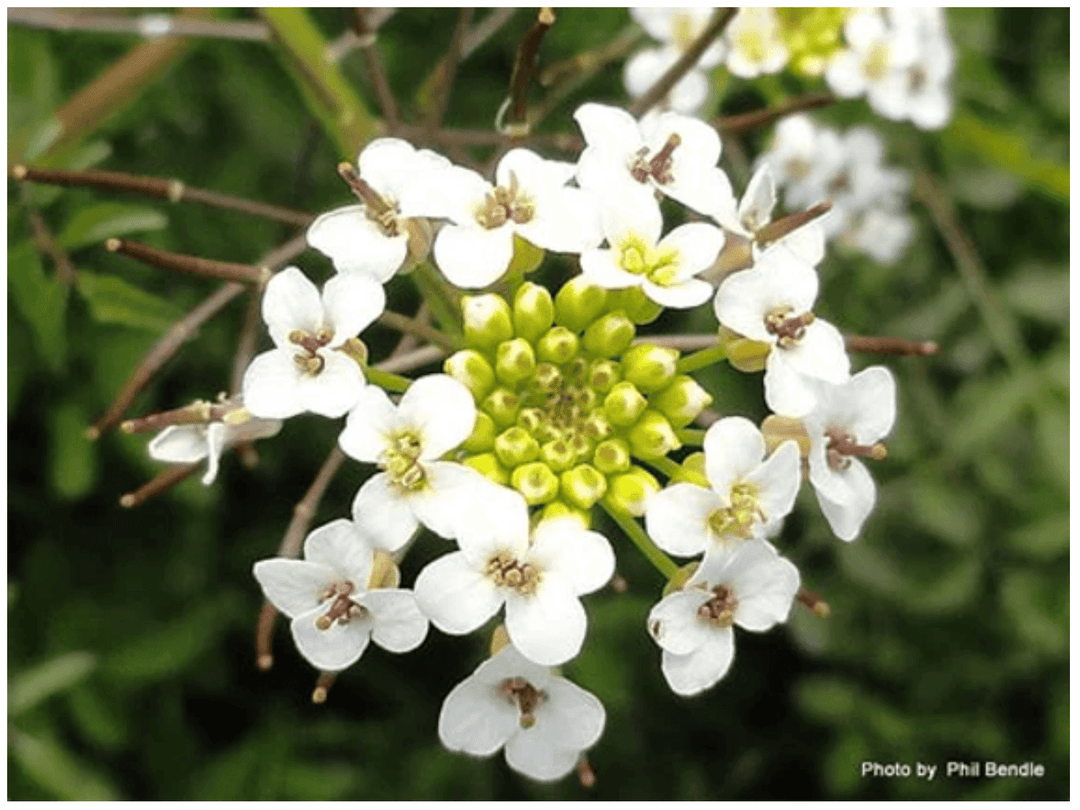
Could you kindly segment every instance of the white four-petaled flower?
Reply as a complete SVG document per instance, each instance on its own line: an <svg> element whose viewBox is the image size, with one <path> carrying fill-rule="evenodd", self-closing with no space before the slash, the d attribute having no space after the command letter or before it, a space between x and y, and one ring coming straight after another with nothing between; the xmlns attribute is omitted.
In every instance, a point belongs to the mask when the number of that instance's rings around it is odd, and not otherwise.
<svg viewBox="0 0 1080 810"><path fill-rule="evenodd" d="M202 480L203 485L210 485L215 479L218 472L220 457L224 450L241 442L274 436L279 432L282 426L281 420L251 417L241 422L212 421L204 424L172 425L161 431L148 445L149 455L156 460L177 463L194 463L207 458L207 470Z"/></svg>
<svg viewBox="0 0 1080 810"><path fill-rule="evenodd" d="M594 745L602 734L606 718L603 706L592 694L524 657L513 645L508 645L477 668L474 673L455 687L444 701L438 724L439 738L448 749L476 756L490 756L504 746L506 760L510 767L531 778L542 781L560 779L571 771L584 750Z"/></svg>
<svg viewBox="0 0 1080 810"><path fill-rule="evenodd" d="M304 560L276 558L255 563L254 574L269 601L291 619L291 632L300 652L317 668L328 671L342 670L358 660L371 640L390 652L405 652L419 647L426 635L428 622L418 608L411 591L395 588L370 588L375 553L367 536L348 520L340 519L314 530L304 542Z"/></svg>

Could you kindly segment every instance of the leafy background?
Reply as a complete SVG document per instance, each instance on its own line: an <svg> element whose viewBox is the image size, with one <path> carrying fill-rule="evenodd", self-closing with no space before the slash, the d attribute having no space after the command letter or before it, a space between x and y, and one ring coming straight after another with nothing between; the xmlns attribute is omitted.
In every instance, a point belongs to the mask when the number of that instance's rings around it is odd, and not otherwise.
<svg viewBox="0 0 1080 810"><path fill-rule="evenodd" d="M890 162L935 179L931 202L955 213L940 219L922 196L911 203L918 236L901 261L888 268L836 247L822 265L821 313L847 331L937 340L943 350L931 359L888 359L899 380L899 416L886 462L874 466L881 502L856 543L833 539L811 496L804 497L780 540L810 587L825 594L834 616L820 621L797 607L788 626L765 635L739 634L737 664L719 686L696 700L678 699L665 687L643 620L662 583L616 538L627 593L602 592L589 599L590 638L566 673L600 697L609 712L606 733L590 757L600 782L588 793L572 777L550 786L532 783L511 772L500 757L476 761L443 752L434 733L441 698L483 658L483 640L431 634L421 650L395 657L373 647L317 707L309 701L314 676L279 626L274 669L257 672L251 639L261 597L249 569L271 554L340 426L313 416L292 419L250 472L229 457L214 488L192 480L132 511L119 509L116 499L156 473L142 438L113 433L92 444L81 435L172 321L215 289L211 282L170 276L100 249L105 236L132 234L162 248L251 263L296 231L244 215L87 190L8 184L9 797L15 799L598 799L1065 798L1069 783L1068 593L1068 247L1069 13L1066 9L962 9L947 12L958 54L954 121L939 134L877 119L862 100L839 103L815 115L838 128L869 122L887 137ZM36 162L181 178L192 185L318 213L348 202L333 167L343 156L320 127L274 47L201 38L176 51L160 74L130 88L106 110ZM133 36L8 28L9 164L41 152L50 118L88 82L137 44ZM167 408L224 390L245 304L237 299L192 339L136 403L136 414ZM389 78L407 116L417 116L416 89L449 43L456 11L411 9L393 15L378 37ZM446 123L486 130L506 91L515 50L531 19L521 10L456 73ZM543 65L601 46L629 24L625 9L565 9L542 46ZM720 113L744 112L778 96L822 87L787 74L757 83L725 78ZM764 417L759 381L723 366L702 377L724 411ZM607 69L567 96L542 129L574 133L570 112L584 99L624 101L617 71ZM1047 775L1037 779L944 779L949 760L1042 763ZM38 212L77 267L80 281L66 288L30 240L30 212ZM343 516L366 470L349 462L327 492L313 525ZM863 761L937 764L936 780L861 778ZM755 156L767 143L767 130L725 147L724 164L740 190L747 178L737 152ZM353 51L341 67L369 109L376 109L361 55ZM311 12L327 40L346 30L346 10ZM662 320L660 328L705 331L714 327L708 313ZM443 548L432 540L406 560L405 581ZM308 250L299 263L319 279L331 272L325 259ZM408 282L397 282L390 300L401 310L417 304ZM392 333L369 332L375 358L389 349ZM248 18L250 12L215 12L219 18ZM964 254L957 228L975 249Z"/></svg>

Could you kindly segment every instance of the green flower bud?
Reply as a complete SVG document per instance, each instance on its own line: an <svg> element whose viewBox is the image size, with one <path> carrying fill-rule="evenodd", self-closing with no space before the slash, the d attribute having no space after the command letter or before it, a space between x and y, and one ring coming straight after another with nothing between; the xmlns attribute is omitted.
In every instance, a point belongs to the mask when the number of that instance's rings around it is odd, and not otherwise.
<svg viewBox="0 0 1080 810"><path fill-rule="evenodd" d="M641 415L638 421L629 431L629 440L632 452L637 457L647 459L663 457L673 450L678 449L681 445L667 419L658 410L646 409Z"/></svg>
<svg viewBox="0 0 1080 810"><path fill-rule="evenodd" d="M449 357L444 362L444 369L447 374L463 384L469 389L476 401L480 401L495 387L495 374L490 364L481 353L473 349L466 349L457 352Z"/></svg>
<svg viewBox="0 0 1080 810"><path fill-rule="evenodd" d="M641 287L635 286L609 292L609 306L613 309L622 309L635 324L642 325L650 323L656 319L663 311L663 306L651 300L644 292Z"/></svg>
<svg viewBox="0 0 1080 810"><path fill-rule="evenodd" d="M582 528L589 529L591 525L590 515L587 511L569 505L561 500L556 500L546 505L541 513L540 522L551 519L571 518L579 522Z"/></svg>
<svg viewBox="0 0 1080 810"><path fill-rule="evenodd" d="M555 321L575 334L580 332L606 309L607 299L607 291L586 281L584 276L578 276L565 283L555 296Z"/></svg>
<svg viewBox="0 0 1080 810"><path fill-rule="evenodd" d="M604 412L611 423L617 426L625 427L635 423L648 406L646 399L632 383L624 381L615 384L604 400Z"/></svg>
<svg viewBox="0 0 1080 810"><path fill-rule="evenodd" d="M766 443L766 450L769 455L786 441L793 440L797 442L801 455L804 459L808 457L810 452L811 442L804 425L800 419L772 414L762 422L761 431Z"/></svg>
<svg viewBox="0 0 1080 810"><path fill-rule="evenodd" d="M707 478L705 470L705 455L703 451L697 451L687 456L680 465L690 473Z"/></svg>
<svg viewBox="0 0 1080 810"><path fill-rule="evenodd" d="M550 363L540 362L537 366L535 374L531 385L536 389L545 393L551 393L557 391L561 388L563 381L562 375L558 368Z"/></svg>
<svg viewBox="0 0 1080 810"><path fill-rule="evenodd" d="M472 434L462 443L462 448L470 453L481 453L491 450L494 445L497 430L493 421L490 416L482 411L478 411L476 420Z"/></svg>
<svg viewBox="0 0 1080 810"><path fill-rule="evenodd" d="M504 384L512 388L529 379L535 374L537 367L535 354L531 345L524 338L517 338L499 343L496 353L495 373L499 380Z"/></svg>
<svg viewBox="0 0 1080 810"><path fill-rule="evenodd" d="M631 465L631 459L629 445L621 438L610 438L598 444L594 452L592 463L603 474L610 475L627 471Z"/></svg>
<svg viewBox="0 0 1080 810"><path fill-rule="evenodd" d="M527 431L520 427L514 426L505 430L494 439L494 451L501 462L508 468L514 468L523 464L536 460L540 452L539 444Z"/></svg>
<svg viewBox="0 0 1080 810"><path fill-rule="evenodd" d="M515 233L513 241L514 250L506 275L520 274L524 275L533 271L540 265L545 255L545 250L537 246Z"/></svg>
<svg viewBox="0 0 1080 810"><path fill-rule="evenodd" d="M469 345L489 352L500 342L511 339L514 335L510 307L502 297L494 294L485 294L477 296L464 296L461 301L466 341Z"/></svg>
<svg viewBox="0 0 1080 810"><path fill-rule="evenodd" d="M529 505L535 505L551 502L559 493L559 479L543 462L533 462L516 468L511 477L512 486L522 494Z"/></svg>
<svg viewBox="0 0 1080 810"><path fill-rule="evenodd" d="M578 433L571 438L570 444L575 456L575 461L586 461L592 457L594 449L594 443L582 434Z"/></svg>
<svg viewBox="0 0 1080 810"><path fill-rule="evenodd" d="M620 378L618 364L610 360L604 359L596 359L590 365L588 383L590 387L600 393L607 393Z"/></svg>
<svg viewBox="0 0 1080 810"><path fill-rule="evenodd" d="M613 428L611 424L602 413L594 411L588 414L581 427L581 432L589 438L595 441L600 441L608 438L613 432Z"/></svg>
<svg viewBox="0 0 1080 810"><path fill-rule="evenodd" d="M525 281L514 296L513 309L513 323L516 335L533 344L552 327L554 319L554 304L550 294L544 287Z"/></svg>
<svg viewBox="0 0 1080 810"><path fill-rule="evenodd" d="M487 413L493 420L496 426L500 428L505 428L515 423L519 405L519 399L515 394L505 388L500 387L493 390L480 404L480 409Z"/></svg>
<svg viewBox="0 0 1080 810"><path fill-rule="evenodd" d="M664 414L675 429L684 427L692 422L714 399L690 376L680 375L675 377L667 388L650 398L650 405Z"/></svg>
<svg viewBox="0 0 1080 810"><path fill-rule="evenodd" d="M545 418L544 413L541 409L533 407L528 407L520 410L516 418L516 424L531 433L539 430L545 422Z"/></svg>
<svg viewBox="0 0 1080 810"><path fill-rule="evenodd" d="M741 371L751 373L763 370L771 347L768 343L751 340L729 330L724 327L720 327L719 334L721 343L725 344L726 356L732 366Z"/></svg>
<svg viewBox="0 0 1080 810"><path fill-rule="evenodd" d="M634 384L638 389L646 393L651 393L661 390L671 382L675 375L679 354L677 350L657 346L650 344L640 344L631 347L622 355L621 368L623 377Z"/></svg>
<svg viewBox="0 0 1080 810"><path fill-rule="evenodd" d="M561 326L555 326L540 338L537 344L537 356L540 361L558 365L568 362L578 353L580 342L576 334Z"/></svg>
<svg viewBox="0 0 1080 810"><path fill-rule="evenodd" d="M620 311L608 313L592 322L586 329L583 336L584 347L591 353L603 357L615 357L627 350L635 336L635 328L633 323L624 313Z"/></svg>
<svg viewBox="0 0 1080 810"><path fill-rule="evenodd" d="M560 472L570 469L577 460L577 456L570 444L563 440L557 439L543 444L540 449L540 460L549 466L553 471Z"/></svg>
<svg viewBox="0 0 1080 810"><path fill-rule="evenodd" d="M466 457L462 463L479 472L495 483L506 486L510 483L510 476L506 468L502 466L494 454L489 452L478 455Z"/></svg>
<svg viewBox="0 0 1080 810"><path fill-rule="evenodd" d="M641 467L632 466L629 471L609 478L607 491L603 500L605 505L616 510L624 511L635 517L643 516L647 499L653 494L659 491L660 487L655 478Z"/></svg>
<svg viewBox="0 0 1080 810"><path fill-rule="evenodd" d="M607 489L607 479L590 464L581 464L565 472L560 477L562 498L583 509L589 509L604 495Z"/></svg>

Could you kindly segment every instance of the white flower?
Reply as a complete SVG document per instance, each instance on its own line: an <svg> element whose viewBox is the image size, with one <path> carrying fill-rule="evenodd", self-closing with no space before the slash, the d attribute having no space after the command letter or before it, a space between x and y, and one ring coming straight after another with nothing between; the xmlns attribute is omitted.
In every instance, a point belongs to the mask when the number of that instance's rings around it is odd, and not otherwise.
<svg viewBox="0 0 1080 810"><path fill-rule="evenodd" d="M683 589L667 596L651 610L648 620L649 632L662 650L662 671L671 689L682 696L694 695L715 685L729 670L734 654L733 623L749 631L762 632L786 620L799 587L799 572L792 563L778 555L766 541L754 541L742 545L725 554L707 556Z"/></svg>
<svg viewBox="0 0 1080 810"><path fill-rule="evenodd" d="M326 282L321 298L315 286L296 267L288 267L268 281L262 303L262 314L277 348L255 357L245 372L242 387L245 406L253 415L264 418L286 418L308 410L334 419L344 415L356 402L365 386L364 376L357 362L337 349L377 318L383 311L386 296L380 283L367 274L341 274Z"/></svg>
<svg viewBox="0 0 1080 810"><path fill-rule="evenodd" d="M603 230L610 247L583 252L580 259L583 273L593 284L610 289L618 289L639 286L650 299L664 306L687 308L704 303L712 294L712 286L707 282L693 277L711 266L724 243L724 233L717 228L705 223L691 223L680 226L661 239L662 219L659 209L655 204L630 197L621 204L607 204L602 210Z"/></svg>
<svg viewBox="0 0 1080 810"><path fill-rule="evenodd" d="M727 68L733 75L745 78L751 78L780 71L788 63L789 53L780 36L779 22L774 9L762 7L745 7L740 9L724 32L724 39L728 44L726 59Z"/></svg>
<svg viewBox="0 0 1080 810"><path fill-rule="evenodd" d="M427 634L428 622L416 605L412 592L395 588L369 588L374 559L373 548L365 534L347 519L340 519L314 530L304 542L304 560L277 558L260 561L254 565L254 574L269 601L292 620L291 631L300 652L317 668L328 671L342 670L358 660L371 640L390 652L406 652L419 646Z"/></svg>
<svg viewBox="0 0 1080 810"><path fill-rule="evenodd" d="M465 386L445 374L421 377L408 388L396 408L384 391L374 386L367 387L350 413L338 441L343 451L359 461L377 463L384 471L367 480L356 495L353 505L354 520L383 548L393 552L405 545L421 523L445 538L454 536L458 513L469 505L472 491L482 477L473 470L455 462L437 460L465 440L473 430L477 414L473 398Z"/></svg>
<svg viewBox="0 0 1080 810"><path fill-rule="evenodd" d="M910 216L894 211L879 209L871 209L865 213L856 226L845 233L843 237L844 242L862 251L879 263L888 265L893 264L898 260L914 235L914 223Z"/></svg>
<svg viewBox="0 0 1080 810"><path fill-rule="evenodd" d="M382 138L372 141L360 154L358 160L359 176L366 186L363 204L345 207L320 216L308 227L307 238L309 244L329 257L339 272L364 272L372 275L382 283L390 279L406 260L410 230L409 219L400 215L399 201L417 179L450 165L447 159L429 150L417 150L410 144L397 138Z"/></svg>
<svg viewBox="0 0 1080 810"><path fill-rule="evenodd" d="M513 255L515 234L539 247L553 251L579 253L598 244L600 240L598 215L592 197L581 190L566 185L573 175L573 165L562 162L545 160L529 150L518 148L506 153L497 166L495 187L471 169L453 166L434 173L412 189L408 199L402 202L403 211L449 219L436 236L433 250L436 263L449 281L462 288L482 288L496 281L507 269Z"/></svg>
<svg viewBox="0 0 1080 810"><path fill-rule="evenodd" d="M707 558L749 540L762 539L771 534L792 508L801 482L799 451L796 442L785 442L767 458L764 438L756 426L745 417L721 418L709 428L704 438L705 470L711 489L688 483L676 483L653 495L646 503L645 524L647 532L661 549L678 556L692 556L704 551Z"/></svg>
<svg viewBox="0 0 1080 810"><path fill-rule="evenodd" d="M844 24L844 32L848 47L831 58L825 72L826 81L840 97L851 98L865 94L876 111L882 112L882 89L893 72L902 71L916 58L918 43L912 30L905 26L892 26L877 9L862 9L848 16ZM885 93L885 107L889 102Z"/></svg>
<svg viewBox="0 0 1080 810"><path fill-rule="evenodd" d="M506 605L506 629L513 644L530 660L549 666L560 665L578 654L586 633L587 618L579 597L601 588L614 573L614 554L605 537L585 529L573 518L542 520L530 536L528 514L524 499L513 490L493 487L477 509L461 522L457 539L460 550L437 559L422 570L414 585L420 607L440 631L459 635L474 631Z"/></svg>
<svg viewBox="0 0 1080 810"><path fill-rule="evenodd" d="M776 413L796 417L805 415L814 405L814 390L809 378L841 383L849 377L849 366L842 335L833 325L815 317L811 310L818 293L818 279L815 270L788 251L765 250L750 269L734 273L720 285L714 304L716 315L721 324L750 339L769 343L771 347L766 363L765 394L768 405Z"/></svg>
<svg viewBox="0 0 1080 810"><path fill-rule="evenodd" d="M156 460L177 463L193 463L208 458L207 471L202 480L203 485L210 485L215 480L219 467L219 460L223 451L241 442L274 436L280 431L283 423L277 419L248 418L244 421L235 423L222 421L213 421L201 424L185 424L166 427L148 445L149 455Z"/></svg>
<svg viewBox="0 0 1080 810"><path fill-rule="evenodd" d="M884 458L885 448L877 443L890 432L895 421L896 405L895 381L886 367L874 366L854 375L843 385L818 385L817 407L802 420L812 441L809 458L810 478L823 512L836 536L846 541L854 540L872 509L876 498L876 491L872 476L858 457Z"/></svg>
<svg viewBox="0 0 1080 810"><path fill-rule="evenodd" d="M452 690L444 702L438 724L439 739L450 750L476 756L489 756L505 745L506 762L515 770L535 780L550 781L566 776L574 767L583 751L596 743L602 734L606 718L603 706L592 694L524 657L511 645L507 645Z"/></svg>
<svg viewBox="0 0 1080 810"><path fill-rule="evenodd" d="M714 128L697 119L671 112L645 118L638 124L628 112L618 108L586 102L573 114L588 144L579 157L576 176L581 187L597 194L605 203L619 203L633 194L644 200L652 198L653 188L702 214L723 206L719 201L732 198L731 184L726 175L717 165L721 150L720 138Z"/></svg>

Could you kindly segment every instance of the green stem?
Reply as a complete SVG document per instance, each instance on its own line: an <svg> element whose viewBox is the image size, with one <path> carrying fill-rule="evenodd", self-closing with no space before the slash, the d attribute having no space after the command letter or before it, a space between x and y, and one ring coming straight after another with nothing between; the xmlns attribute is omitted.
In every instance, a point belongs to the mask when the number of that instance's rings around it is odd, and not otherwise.
<svg viewBox="0 0 1080 810"><path fill-rule="evenodd" d="M685 445L702 446L703 444L706 431L697 429L684 428L675 431L676 437Z"/></svg>
<svg viewBox="0 0 1080 810"><path fill-rule="evenodd" d="M409 387L413 381L403 376L380 370L368 366L364 368L364 375L368 383L377 385L386 390L395 393L404 393Z"/></svg>
<svg viewBox="0 0 1080 810"><path fill-rule="evenodd" d="M710 487L708 480L696 472L665 457L647 459L647 463L667 476L672 483L685 482L705 487Z"/></svg>
<svg viewBox="0 0 1080 810"><path fill-rule="evenodd" d="M726 359L726 345L721 344L692 353L681 358L676 365L679 373L686 374L714 364Z"/></svg>
<svg viewBox="0 0 1080 810"><path fill-rule="evenodd" d="M638 548L642 553L666 579L671 579L678 570L678 566L659 549L648 536L643 529L628 513L610 506L601 502L601 505L613 521L617 523L627 536Z"/></svg>
<svg viewBox="0 0 1080 810"><path fill-rule="evenodd" d="M442 331L448 335L457 343L463 338L463 330L461 308L461 293L455 288L428 262L420 262L410 274L416 283L431 312Z"/></svg>

